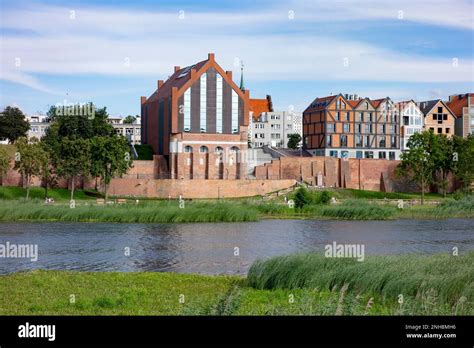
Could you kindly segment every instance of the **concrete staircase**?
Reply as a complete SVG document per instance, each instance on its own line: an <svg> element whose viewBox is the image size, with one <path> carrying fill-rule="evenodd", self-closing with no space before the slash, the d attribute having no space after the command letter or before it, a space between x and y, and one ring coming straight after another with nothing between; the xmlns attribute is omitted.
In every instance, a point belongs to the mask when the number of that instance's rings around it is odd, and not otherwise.
<svg viewBox="0 0 474 348"><path fill-rule="evenodd" d="M266 153L260 148L255 148L253 149L248 149L248 159L247 157L248 164L247 168L249 177L253 177L255 166L263 165L266 163L271 163L271 162L273 158L270 154Z"/></svg>

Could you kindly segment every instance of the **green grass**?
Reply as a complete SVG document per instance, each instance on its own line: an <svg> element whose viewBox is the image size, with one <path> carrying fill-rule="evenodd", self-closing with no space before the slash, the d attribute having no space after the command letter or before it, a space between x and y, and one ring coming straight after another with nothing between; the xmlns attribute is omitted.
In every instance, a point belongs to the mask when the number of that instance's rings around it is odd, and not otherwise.
<svg viewBox="0 0 474 348"><path fill-rule="evenodd" d="M361 262L354 259L344 258L329 258L319 254L313 253L276 257L268 260L255 262L251 267L248 274L248 285L256 289L274 290L283 289L301 289L336 292L347 284L347 294L358 296L370 296L393 306L401 293L406 300L403 302L410 304L408 310L414 312L427 311L427 306L431 308L430 313L450 313L454 310L461 310L465 314L474 314L474 252L461 256L440 255L428 256L411 255L383 256L368 256Z"/></svg>
<svg viewBox="0 0 474 348"><path fill-rule="evenodd" d="M334 189L332 192L335 197L339 199L386 199L421 199L421 193L414 193L384 192L364 190L350 189ZM443 198L443 195L436 193L426 193L424 198L428 200L433 199L439 199Z"/></svg>
<svg viewBox="0 0 474 348"><path fill-rule="evenodd" d="M16 200L26 198L26 189L21 187L7 186L0 186L0 199L9 200ZM54 188L52 189L48 189L48 196L55 199L55 201L70 201L70 191L66 189L58 188ZM45 190L41 187L30 187L30 198L35 199L43 200L45 195ZM75 190L74 195L74 200L85 200L96 199L88 194L87 196L87 191L81 190Z"/></svg>
<svg viewBox="0 0 474 348"><path fill-rule="evenodd" d="M254 221L258 219L258 212L247 205L222 202L186 202L184 210L179 208L177 201L148 201L137 204L132 203L117 205L98 206L94 203L81 202L77 203L75 208L71 209L68 204L45 205L40 201L0 201L0 221L41 221L104 222L151 223L174 223L197 222L231 222Z"/></svg>
<svg viewBox="0 0 474 348"><path fill-rule="evenodd" d="M361 262L344 259L333 259L314 254L302 254L279 257L254 263L249 271L247 279L233 276L212 276L164 273L128 273L45 271L23 272L0 276L0 315L337 315L474 315L473 299L474 293L474 252L457 257L446 255L418 256L372 256ZM399 294L403 294L403 304L398 303ZM71 303L72 294L76 302Z"/></svg>

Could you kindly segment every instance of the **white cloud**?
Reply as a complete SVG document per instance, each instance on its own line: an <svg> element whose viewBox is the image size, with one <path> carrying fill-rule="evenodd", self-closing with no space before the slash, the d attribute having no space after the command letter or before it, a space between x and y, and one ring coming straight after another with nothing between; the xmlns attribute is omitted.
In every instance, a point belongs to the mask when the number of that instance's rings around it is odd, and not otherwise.
<svg viewBox="0 0 474 348"><path fill-rule="evenodd" d="M131 75L164 78L171 74L173 65L187 65L206 58L208 52L215 51L218 62L227 70L235 69L234 58L238 57L244 60L247 79L264 80L348 80L426 82L464 82L473 80L473 59L460 59L457 67L453 66L451 58L439 58L402 54L361 42L327 37L313 37L305 33L289 33L283 30L292 23L288 18L288 10L295 10L295 21L314 25L323 21L371 20L396 18L399 10L403 11L403 20L472 29L472 3L464 1L399 1L395 4L366 0L355 2L348 0L340 0L333 2L296 2L267 8L263 11L247 13L185 12L182 20L179 12L145 12L141 10L80 7L74 8L43 6L36 5L25 9L4 9L2 27L35 32L34 36L18 35L2 37L2 79L18 83L49 93L55 93L34 78L35 74L64 74L73 86L75 74ZM21 68L13 66L16 57L22 58ZM268 28L284 29L270 35ZM345 57L349 63L347 67L343 65Z"/></svg>

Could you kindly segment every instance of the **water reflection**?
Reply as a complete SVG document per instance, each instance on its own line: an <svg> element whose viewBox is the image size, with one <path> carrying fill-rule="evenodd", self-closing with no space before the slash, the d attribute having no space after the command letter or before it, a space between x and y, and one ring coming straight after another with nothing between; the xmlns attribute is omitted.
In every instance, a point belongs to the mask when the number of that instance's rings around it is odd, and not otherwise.
<svg viewBox="0 0 474 348"><path fill-rule="evenodd" d="M90 271L168 271L188 273L223 274L244 274L255 259L306 251L323 251L325 244L338 243L365 244L365 254L431 253L451 251L455 245L461 251L474 249L474 234L473 219L453 219L441 221L419 220L376 221L361 221L271 220L252 223L186 224L123 224L101 223L4 223L0 225L0 243L38 244L39 259L36 263L25 259L12 259L0 258L0 273L34 269L60 269ZM234 256L235 248L239 249L239 257ZM126 250L130 250L130 255L126 256Z"/></svg>

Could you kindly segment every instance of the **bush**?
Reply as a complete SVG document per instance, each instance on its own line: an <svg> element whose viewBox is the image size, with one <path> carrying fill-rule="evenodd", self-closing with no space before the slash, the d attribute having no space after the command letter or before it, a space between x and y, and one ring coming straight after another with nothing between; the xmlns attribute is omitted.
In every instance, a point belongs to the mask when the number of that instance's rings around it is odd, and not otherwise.
<svg viewBox="0 0 474 348"><path fill-rule="evenodd" d="M300 209L307 205L311 203L311 196L307 189L303 187L301 187L296 191L295 198L295 207Z"/></svg>

